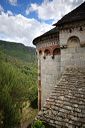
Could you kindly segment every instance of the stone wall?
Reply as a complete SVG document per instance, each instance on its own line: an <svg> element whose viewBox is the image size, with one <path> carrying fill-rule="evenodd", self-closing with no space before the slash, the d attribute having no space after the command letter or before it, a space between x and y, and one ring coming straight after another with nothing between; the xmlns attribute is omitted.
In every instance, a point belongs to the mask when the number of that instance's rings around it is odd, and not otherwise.
<svg viewBox="0 0 85 128"><path fill-rule="evenodd" d="M45 57L47 58L43 58L44 54L43 52L42 55L38 58L40 58L41 72L40 70L41 76L41 105L42 107L44 103L51 93L54 86L56 86L62 74L65 69L66 68L70 66L73 67L71 66L76 67L85 67L85 47L81 47L77 48L69 48L61 49L61 54L59 55L55 55L53 59L52 60L52 55L49 55Z"/></svg>
<svg viewBox="0 0 85 128"><path fill-rule="evenodd" d="M51 39L52 38L48 39L50 38L41 41L37 44L37 48L38 64L38 78L39 82L38 89L38 107L40 104L39 102L41 102L41 108L42 107L46 100L49 96L52 91L53 87L55 86L59 79L60 75L60 62L61 60L60 55L60 51L57 52L57 51L54 52L55 48L56 50L58 49L60 49L58 42L59 42L57 37L59 36L55 36L55 37ZM41 99L40 97L41 95Z"/></svg>
<svg viewBox="0 0 85 128"><path fill-rule="evenodd" d="M81 31L80 32L80 27L75 27L76 25L76 23L74 27L74 28L71 29L71 33L69 30L70 29L61 30L59 35L60 37L60 46L64 46L65 44L66 48L67 49L61 49L61 72L63 72L67 66L83 67L85 67L85 47L82 46L85 46L85 26L83 26ZM73 41L72 43L72 47L70 47L68 46L68 42L70 42L71 44L71 40L69 39L73 38L74 39L74 43ZM78 46L77 44L78 42Z"/></svg>
<svg viewBox="0 0 85 128"><path fill-rule="evenodd" d="M61 60L60 55L55 55L55 57L56 58L52 59L52 56L46 56L46 59L43 59L43 57L41 57L41 83L42 87L41 88L42 92L41 99L42 103L41 101L41 106L43 106L43 104L44 104L46 100L49 96L52 91L53 88L57 83L60 77L60 70L61 66L60 68L60 62Z"/></svg>
<svg viewBox="0 0 85 128"><path fill-rule="evenodd" d="M77 67L85 67L85 47L81 47L85 45L85 27L82 28L82 30L80 30L80 27L73 27L71 30L69 29L60 30L59 37L59 39L57 38L58 36L55 36L55 37L51 39L51 37L41 41L38 43L37 44L37 49L39 64L38 66L39 70L39 91L41 98L38 99L40 99L39 102L41 102L41 107L42 107L46 100L49 96L52 91L53 87L57 84L62 74L65 69L66 68L70 66ZM68 47L68 42L71 37L76 37L78 38L78 48L76 43L76 46L75 43L75 38L74 39L74 43L73 41L72 47ZM59 49L61 46L60 53L57 54L57 52L53 57L53 51L56 47L57 48ZM49 50L47 52L47 55L45 54L45 50Z"/></svg>
<svg viewBox="0 0 85 128"><path fill-rule="evenodd" d="M73 67L71 66L76 67L85 67L85 47L79 47L81 48L75 48L77 49L73 48L62 49L61 52L61 72L63 72L64 71L66 67L70 66Z"/></svg>
<svg viewBox="0 0 85 128"><path fill-rule="evenodd" d="M85 43L85 27L82 28L83 31L80 31L80 27L75 28L75 27L71 29L69 29L61 30L59 34L60 45L66 45L69 38L73 36L77 36L80 40L81 45L82 44ZM70 32L70 30L71 30L71 31Z"/></svg>

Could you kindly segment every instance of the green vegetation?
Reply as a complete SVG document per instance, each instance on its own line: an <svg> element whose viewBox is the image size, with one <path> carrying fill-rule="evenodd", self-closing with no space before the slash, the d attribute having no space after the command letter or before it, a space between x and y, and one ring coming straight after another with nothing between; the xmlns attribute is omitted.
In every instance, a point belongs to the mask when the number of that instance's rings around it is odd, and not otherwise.
<svg viewBox="0 0 85 128"><path fill-rule="evenodd" d="M32 128L45 128L45 126L44 126L42 121L38 120L36 120L33 125Z"/></svg>
<svg viewBox="0 0 85 128"><path fill-rule="evenodd" d="M36 60L36 54L35 56L36 52L35 48L31 47L24 46L23 44L17 43L12 42L0 41L0 49L4 51L5 54L19 60L29 62L35 62Z"/></svg>
<svg viewBox="0 0 85 128"><path fill-rule="evenodd" d="M0 41L0 128L10 128L19 127L20 123L22 119L22 114L23 104L24 102L28 102L29 104L29 110L31 110L36 111L37 105L37 63L36 59L35 50L34 48L30 48L25 46L21 44L12 43L8 42ZM33 117L33 116L30 119L31 121ZM34 115L36 114L33 114L31 111L32 115ZM24 106L26 106L25 104ZM36 113L35 111L34 113ZM29 119L29 117L27 118Z"/></svg>

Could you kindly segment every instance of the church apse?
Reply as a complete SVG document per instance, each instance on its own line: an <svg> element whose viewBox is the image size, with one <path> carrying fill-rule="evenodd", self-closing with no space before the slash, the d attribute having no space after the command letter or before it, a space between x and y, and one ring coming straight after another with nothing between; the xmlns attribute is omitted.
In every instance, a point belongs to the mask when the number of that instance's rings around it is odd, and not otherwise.
<svg viewBox="0 0 85 128"><path fill-rule="evenodd" d="M75 128L73 127L80 128L84 128L85 126L85 74L85 2L78 7L63 17L56 23L54 24L56 27L38 37L33 40L33 44L36 45L36 48L38 52L38 62L39 79L38 77L39 83L38 88L39 88L38 92L39 96L38 103L39 110L41 110L36 118L41 120L46 124L47 124L52 128Z"/></svg>
<svg viewBox="0 0 85 128"><path fill-rule="evenodd" d="M38 89L38 106L39 110L40 110L51 93L54 86L55 86L59 79L60 75L60 53L61 55L60 49L58 33L55 34L56 31L58 31L54 28L52 31L52 35L50 37L50 32L45 35L45 37L42 37L42 36L38 39L37 40L38 43L36 45L38 56L38 82L39 80Z"/></svg>

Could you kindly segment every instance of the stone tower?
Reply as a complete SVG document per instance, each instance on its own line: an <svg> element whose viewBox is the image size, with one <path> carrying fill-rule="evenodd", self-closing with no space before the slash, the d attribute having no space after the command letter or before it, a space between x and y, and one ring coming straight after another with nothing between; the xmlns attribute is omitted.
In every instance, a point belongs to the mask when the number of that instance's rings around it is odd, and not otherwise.
<svg viewBox="0 0 85 128"><path fill-rule="evenodd" d="M61 52L59 42L59 33L56 28L53 28L53 29L49 31L43 35L37 38L33 41L36 46L38 59L38 103L39 111L43 105L44 104L46 100L49 96L52 91L53 88L57 83L60 77L61 71L60 67L61 67L60 63L61 59L60 56Z"/></svg>
<svg viewBox="0 0 85 128"><path fill-rule="evenodd" d="M36 45L37 52L38 58L38 98L38 103L39 111L43 105L50 95L54 87L55 86L57 85L63 73L67 67L72 67L81 68L81 67L85 68L85 2L78 7L74 10L66 15L55 24L53 25L56 26L56 27L44 34L38 37L33 40L33 44Z"/></svg>

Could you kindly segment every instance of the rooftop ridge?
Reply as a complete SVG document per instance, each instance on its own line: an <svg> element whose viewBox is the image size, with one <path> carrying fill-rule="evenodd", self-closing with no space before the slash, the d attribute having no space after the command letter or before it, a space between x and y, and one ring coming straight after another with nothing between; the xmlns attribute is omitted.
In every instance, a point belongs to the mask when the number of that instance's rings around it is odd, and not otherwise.
<svg viewBox="0 0 85 128"><path fill-rule="evenodd" d="M70 12L61 18L57 23L53 24L53 26L57 26L67 23L69 23L77 21L85 20L85 3L84 1L81 5L74 9Z"/></svg>

